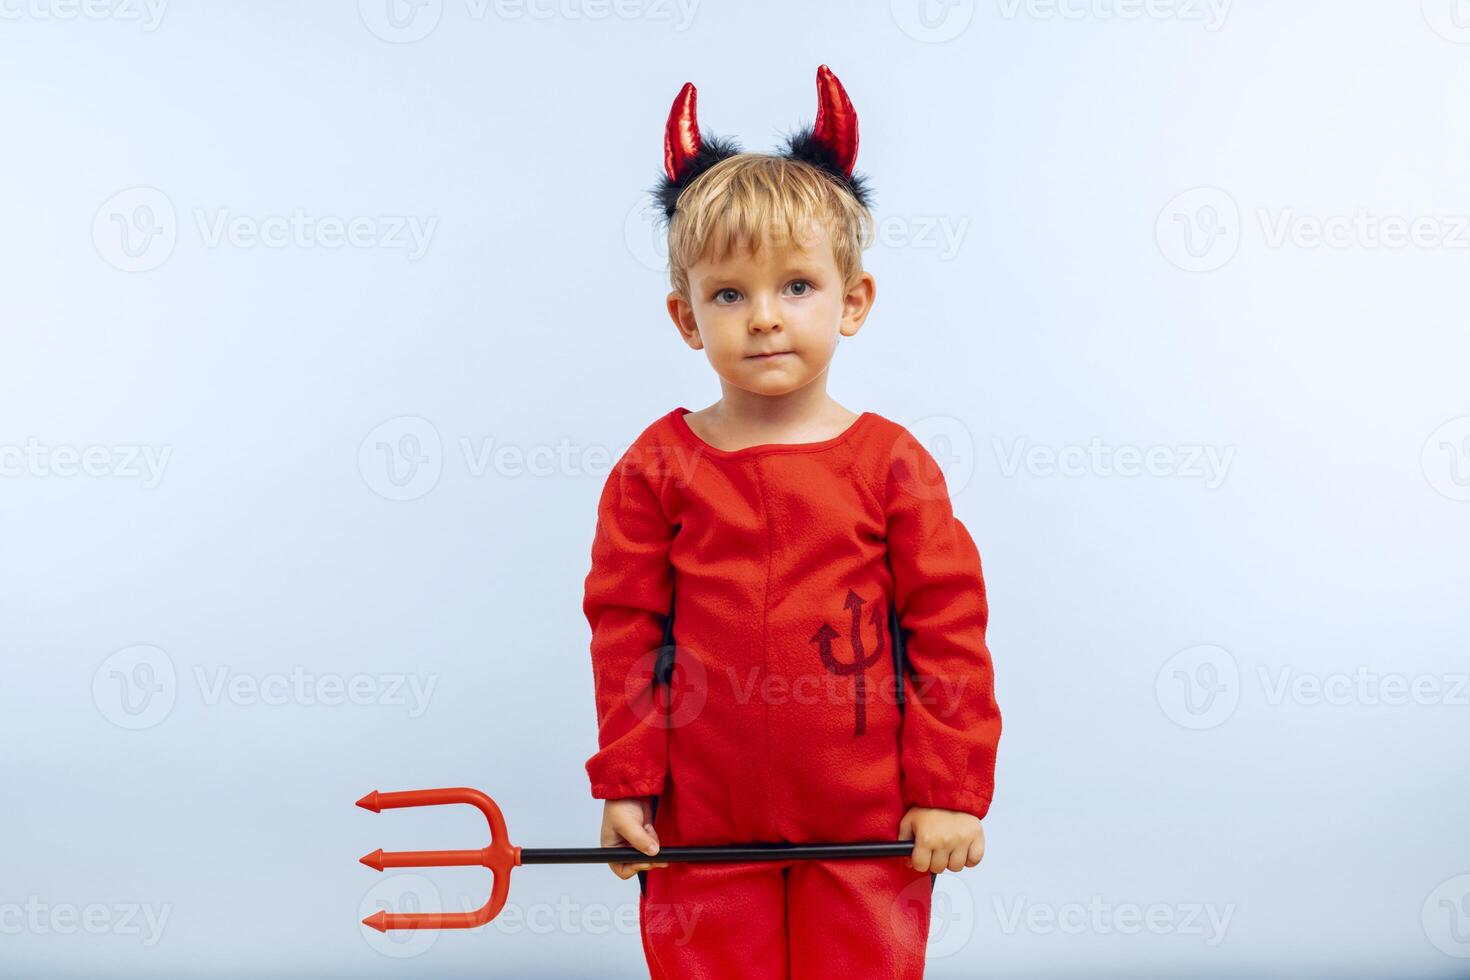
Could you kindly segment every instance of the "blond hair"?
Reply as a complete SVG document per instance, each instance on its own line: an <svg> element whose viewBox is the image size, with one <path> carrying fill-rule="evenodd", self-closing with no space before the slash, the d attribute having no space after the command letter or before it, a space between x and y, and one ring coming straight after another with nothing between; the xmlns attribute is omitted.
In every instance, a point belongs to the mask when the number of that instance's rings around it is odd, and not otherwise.
<svg viewBox="0 0 1470 980"><path fill-rule="evenodd" d="M758 254L763 245L807 242L815 226L826 227L835 259L846 286L862 273L861 252L874 242L873 215L832 175L806 162L768 154L741 152L724 159L694 179L679 195L677 209L668 224L668 248L671 286L687 299L689 295L688 268L702 260L722 261L737 249Z"/></svg>

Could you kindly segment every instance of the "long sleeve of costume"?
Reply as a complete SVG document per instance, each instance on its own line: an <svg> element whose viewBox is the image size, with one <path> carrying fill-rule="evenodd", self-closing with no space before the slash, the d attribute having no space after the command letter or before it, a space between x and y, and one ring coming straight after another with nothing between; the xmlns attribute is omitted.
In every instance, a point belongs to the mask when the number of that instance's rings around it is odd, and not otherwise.
<svg viewBox="0 0 1470 980"><path fill-rule="evenodd" d="M599 751L586 762L593 798L613 799L660 794L668 771L667 730L653 710L653 658L662 643L666 617L670 614L673 584L670 549L677 527L669 523L648 478L639 465L636 446L625 453L607 479L599 502L597 524L591 552L591 569L586 578L583 609L592 630L591 650L598 724Z"/></svg>
<svg viewBox="0 0 1470 980"><path fill-rule="evenodd" d="M899 436L890 455L886 491L888 556L895 580L895 597L910 667L901 732L901 790L905 806L936 807L985 816L991 801L1001 720L994 694L992 663L985 636L988 622L988 606L979 553L967 529L953 513L944 477L936 461L907 431Z"/></svg>

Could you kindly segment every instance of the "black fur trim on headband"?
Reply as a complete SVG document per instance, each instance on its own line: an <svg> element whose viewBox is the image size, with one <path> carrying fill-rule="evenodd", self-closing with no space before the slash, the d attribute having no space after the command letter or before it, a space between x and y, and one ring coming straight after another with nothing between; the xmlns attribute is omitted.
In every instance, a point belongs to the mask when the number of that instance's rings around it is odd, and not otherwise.
<svg viewBox="0 0 1470 980"><path fill-rule="evenodd" d="M677 182L662 173L656 186L650 190L667 219L672 219L677 207L677 200L683 190L698 176L726 158L740 153L741 149L737 142L730 138L713 135L702 136L699 152L689 160L681 177Z"/></svg>
<svg viewBox="0 0 1470 980"><path fill-rule="evenodd" d="M809 125L786 137L785 157L811 164L829 173L851 192L861 205L871 209L873 193L866 176L855 172L850 178L843 173L833 152L814 136L814 125Z"/></svg>

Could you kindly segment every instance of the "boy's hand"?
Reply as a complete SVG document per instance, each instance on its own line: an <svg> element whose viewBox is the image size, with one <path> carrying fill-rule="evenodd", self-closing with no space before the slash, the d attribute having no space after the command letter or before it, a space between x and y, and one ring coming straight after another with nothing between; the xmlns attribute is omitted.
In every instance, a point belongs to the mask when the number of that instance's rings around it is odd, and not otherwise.
<svg viewBox="0 0 1470 980"><path fill-rule="evenodd" d="M936 808L912 807L906 813L900 822L898 838L902 840L915 840L915 845L908 862L914 870L938 873L948 870L957 872L966 867L974 867L982 860L985 849L984 834L980 819L971 813Z"/></svg>
<svg viewBox="0 0 1470 980"><path fill-rule="evenodd" d="M655 854L659 847L652 821L652 810L649 796L613 800L606 800L600 838L601 847L617 847L632 846L649 855ZM669 863L627 862L610 862L609 866L618 877L626 880L638 872L654 867L667 867Z"/></svg>

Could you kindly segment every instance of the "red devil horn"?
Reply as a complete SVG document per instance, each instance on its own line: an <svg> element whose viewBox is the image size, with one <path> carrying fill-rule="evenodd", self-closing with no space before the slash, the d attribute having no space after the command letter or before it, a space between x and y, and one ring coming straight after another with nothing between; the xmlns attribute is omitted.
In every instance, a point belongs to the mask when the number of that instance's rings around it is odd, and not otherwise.
<svg viewBox="0 0 1470 980"><path fill-rule="evenodd" d="M665 170L670 180L678 182L689 162L699 152L701 141L696 112L697 91L693 83L687 81L673 102L666 128L665 141Z"/></svg>
<svg viewBox="0 0 1470 980"><path fill-rule="evenodd" d="M856 160L858 147L858 120L852 104L844 88L833 72L824 64L818 68L817 81L819 105L814 131L815 138L831 150L844 174L850 177Z"/></svg>

